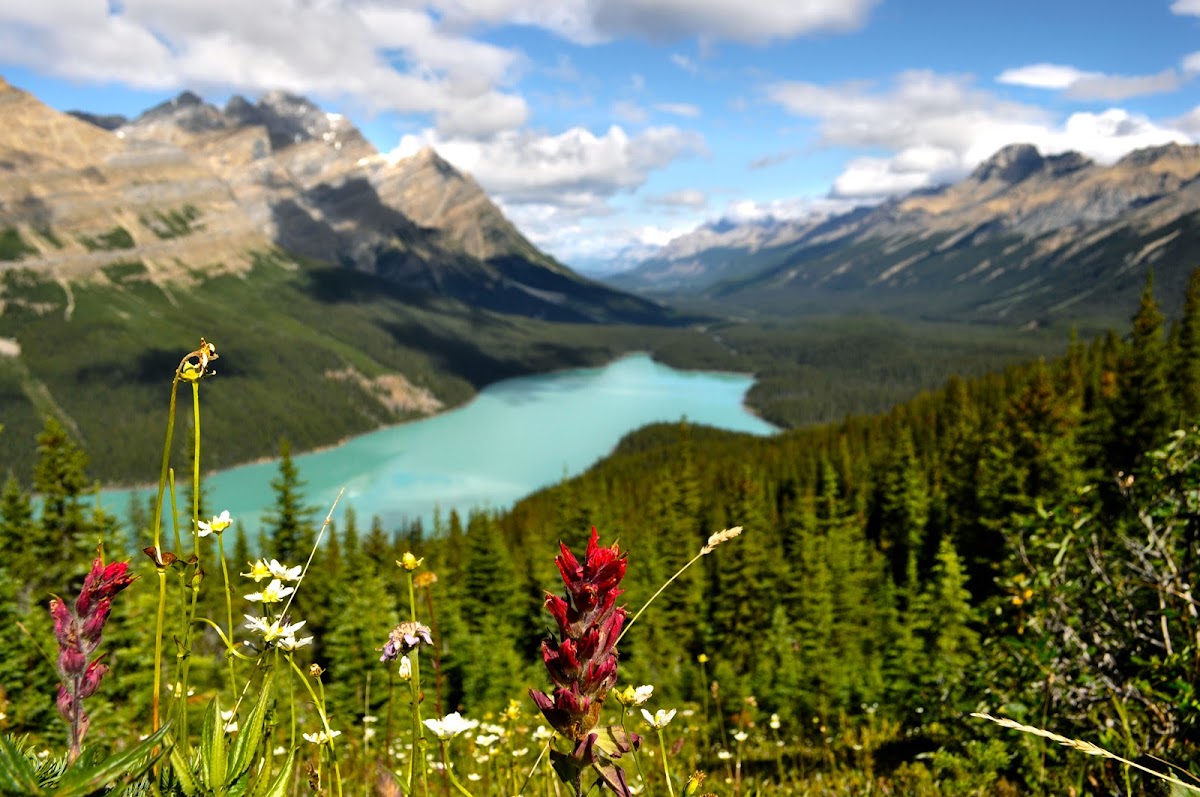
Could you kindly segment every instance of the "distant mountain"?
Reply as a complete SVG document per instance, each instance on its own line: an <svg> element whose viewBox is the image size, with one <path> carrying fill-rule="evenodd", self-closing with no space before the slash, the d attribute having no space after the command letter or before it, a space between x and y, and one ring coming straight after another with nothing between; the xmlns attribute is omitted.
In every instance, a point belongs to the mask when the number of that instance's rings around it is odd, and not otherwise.
<svg viewBox="0 0 1200 797"><path fill-rule="evenodd" d="M0 188L0 230L12 243L7 261L73 278L89 275L120 259L144 261L153 278L173 279L212 269L242 270L254 260L249 254L276 246L292 254L334 263L395 281L409 289L455 298L477 307L557 321L667 323L671 315L660 306L581 277L534 247L504 216L473 179L428 150L396 162L381 156L348 120L296 95L275 91L253 102L235 95L222 110L188 91L132 119L79 112L60 114L0 80L0 104L7 110L0 145L10 155L5 161L6 181Z"/></svg>
<svg viewBox="0 0 1200 797"><path fill-rule="evenodd" d="M825 215L816 214L808 218L797 220L778 219L772 216L741 222L724 218L702 225L691 232L678 237L645 258L629 270L609 276L608 281L616 286L649 294L698 291L745 271L760 251L771 251L797 240L823 220Z"/></svg>
<svg viewBox="0 0 1200 797"><path fill-rule="evenodd" d="M1045 156L1028 144L1005 146L959 183L919 192L789 230L787 238L766 239L756 224L714 232L702 228L613 283L649 292L654 284L671 285L673 293L697 293L743 308L778 314L844 308L880 310L921 317L952 318L1021 325L1126 312L1151 266L1168 305L1177 303L1188 273L1200 260L1200 146L1169 145L1133 152L1110 166L1097 164L1076 152Z"/></svg>

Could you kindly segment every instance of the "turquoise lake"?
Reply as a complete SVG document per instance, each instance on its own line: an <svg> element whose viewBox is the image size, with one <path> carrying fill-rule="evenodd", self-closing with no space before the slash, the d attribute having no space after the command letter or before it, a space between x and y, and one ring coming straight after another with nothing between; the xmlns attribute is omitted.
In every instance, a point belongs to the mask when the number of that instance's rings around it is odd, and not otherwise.
<svg viewBox="0 0 1200 797"><path fill-rule="evenodd" d="M318 507L322 519L342 486L346 491L334 519L340 521L346 504L354 507L362 529L377 515L389 530L420 516L428 530L436 506L444 518L452 507L464 515L472 508L505 508L526 494L580 472L611 451L624 434L649 423L687 418L689 422L763 435L776 429L747 410L742 402L753 381L749 376L714 372L678 371L639 354L627 356L606 366L511 379L488 386L468 404L436 416L371 432L334 447L294 457L308 504ZM238 467L206 477L209 506L216 511L227 509L254 535L274 496L268 483L279 474L274 461ZM130 491L106 491L103 501L110 511L125 512Z"/></svg>

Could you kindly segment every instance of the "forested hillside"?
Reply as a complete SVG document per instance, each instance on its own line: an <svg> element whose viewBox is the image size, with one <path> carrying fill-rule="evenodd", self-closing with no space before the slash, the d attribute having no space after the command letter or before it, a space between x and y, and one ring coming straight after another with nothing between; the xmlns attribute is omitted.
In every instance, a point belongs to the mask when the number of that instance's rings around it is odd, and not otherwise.
<svg viewBox="0 0 1200 797"><path fill-rule="evenodd" d="M1094 743L1158 770L1160 758L1199 772L1200 622L1190 580L1199 564L1200 408L1200 269L1193 274L1181 319L1167 323L1148 283L1127 334L1073 342L1065 356L949 383L884 413L762 439L681 425L651 427L628 437L614 454L585 474L525 499L508 512L450 516L433 529L361 528L349 512L326 537L294 606L316 640L308 655L324 667L332 715L347 735L346 764L370 759L363 715L385 717L390 741L395 683L377 653L397 619L415 612L437 636L423 684L429 716L459 709L476 718L512 717L511 731L541 722L525 694L544 685L539 645L549 626L542 591L557 589L553 560L559 539L577 549L593 525L628 552L624 600L633 613L718 530L738 524L746 532L685 571L620 642L621 684L654 684L657 705L691 710L670 765L729 774L709 781L717 793L735 793L748 780L790 794L903 793L907 794L1150 793L1150 781L1109 758L1087 756L968 717L981 710ZM83 462L60 428L44 431L34 486L46 496L46 513L31 520L26 493L11 479L0 503L0 695L1 729L50 740L60 733L53 705L53 673L14 621L46 637L45 595L71 580L102 532L111 551L143 548L145 538L85 509ZM145 626L153 611L152 578L142 578L118 611L108 643L112 678L95 698L94 733L109 745L147 711ZM237 569L260 553L300 564L317 535L314 512L304 508L302 479L285 456L276 486L277 514L268 533L255 542L233 529L226 551ZM192 681L202 696L222 688L221 640L210 628L189 649ZM425 580L410 593L394 563L408 550L424 558ZM226 608L216 588L203 606L221 626ZM139 507L129 527L148 525ZM237 598L232 615L250 606Z"/></svg>

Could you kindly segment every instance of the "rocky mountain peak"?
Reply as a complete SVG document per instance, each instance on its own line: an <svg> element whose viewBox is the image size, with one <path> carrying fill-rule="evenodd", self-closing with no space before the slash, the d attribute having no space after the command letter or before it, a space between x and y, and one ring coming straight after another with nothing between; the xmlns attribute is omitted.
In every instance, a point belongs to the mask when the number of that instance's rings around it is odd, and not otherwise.
<svg viewBox="0 0 1200 797"><path fill-rule="evenodd" d="M1142 167L1169 162L1193 161L1200 157L1200 145L1182 145L1176 142L1171 142L1164 145L1137 150L1128 154L1119 161L1118 165Z"/></svg>
<svg viewBox="0 0 1200 797"><path fill-rule="evenodd" d="M272 91L260 98L257 103L252 104L244 98L236 95L230 99L223 114L230 124L237 126L261 125L267 128L273 148L280 149L307 141L321 141L335 145L340 141L362 138L358 130L342 115L325 112L313 102L302 96L282 91Z"/></svg>
<svg viewBox="0 0 1200 797"><path fill-rule="evenodd" d="M996 180L1011 184L1022 181L1041 169L1045 162L1035 145L1018 143L1005 146L979 165L970 175L970 179L980 182Z"/></svg>

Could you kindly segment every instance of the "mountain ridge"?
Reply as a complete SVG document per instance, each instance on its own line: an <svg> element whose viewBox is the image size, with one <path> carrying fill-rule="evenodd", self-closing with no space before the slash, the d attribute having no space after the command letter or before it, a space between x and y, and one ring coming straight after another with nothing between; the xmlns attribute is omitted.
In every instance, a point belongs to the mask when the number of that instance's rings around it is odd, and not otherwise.
<svg viewBox="0 0 1200 797"><path fill-rule="evenodd" d="M1151 265L1160 268L1169 296L1181 295L1184 280L1200 253L1200 145L1169 144L1135 151L1106 166L1073 152L1044 156L1029 144L1013 144L999 150L959 182L898 196L875 206L794 221L791 236L763 247L751 244L747 225L723 233L732 245L691 248L685 256L672 256L671 244L632 271L612 278L612 284L661 297L698 296L736 304L741 309L777 313L800 308L856 305L916 315L1021 325L1111 312L1129 299ZM694 232L685 238L704 243Z"/></svg>

